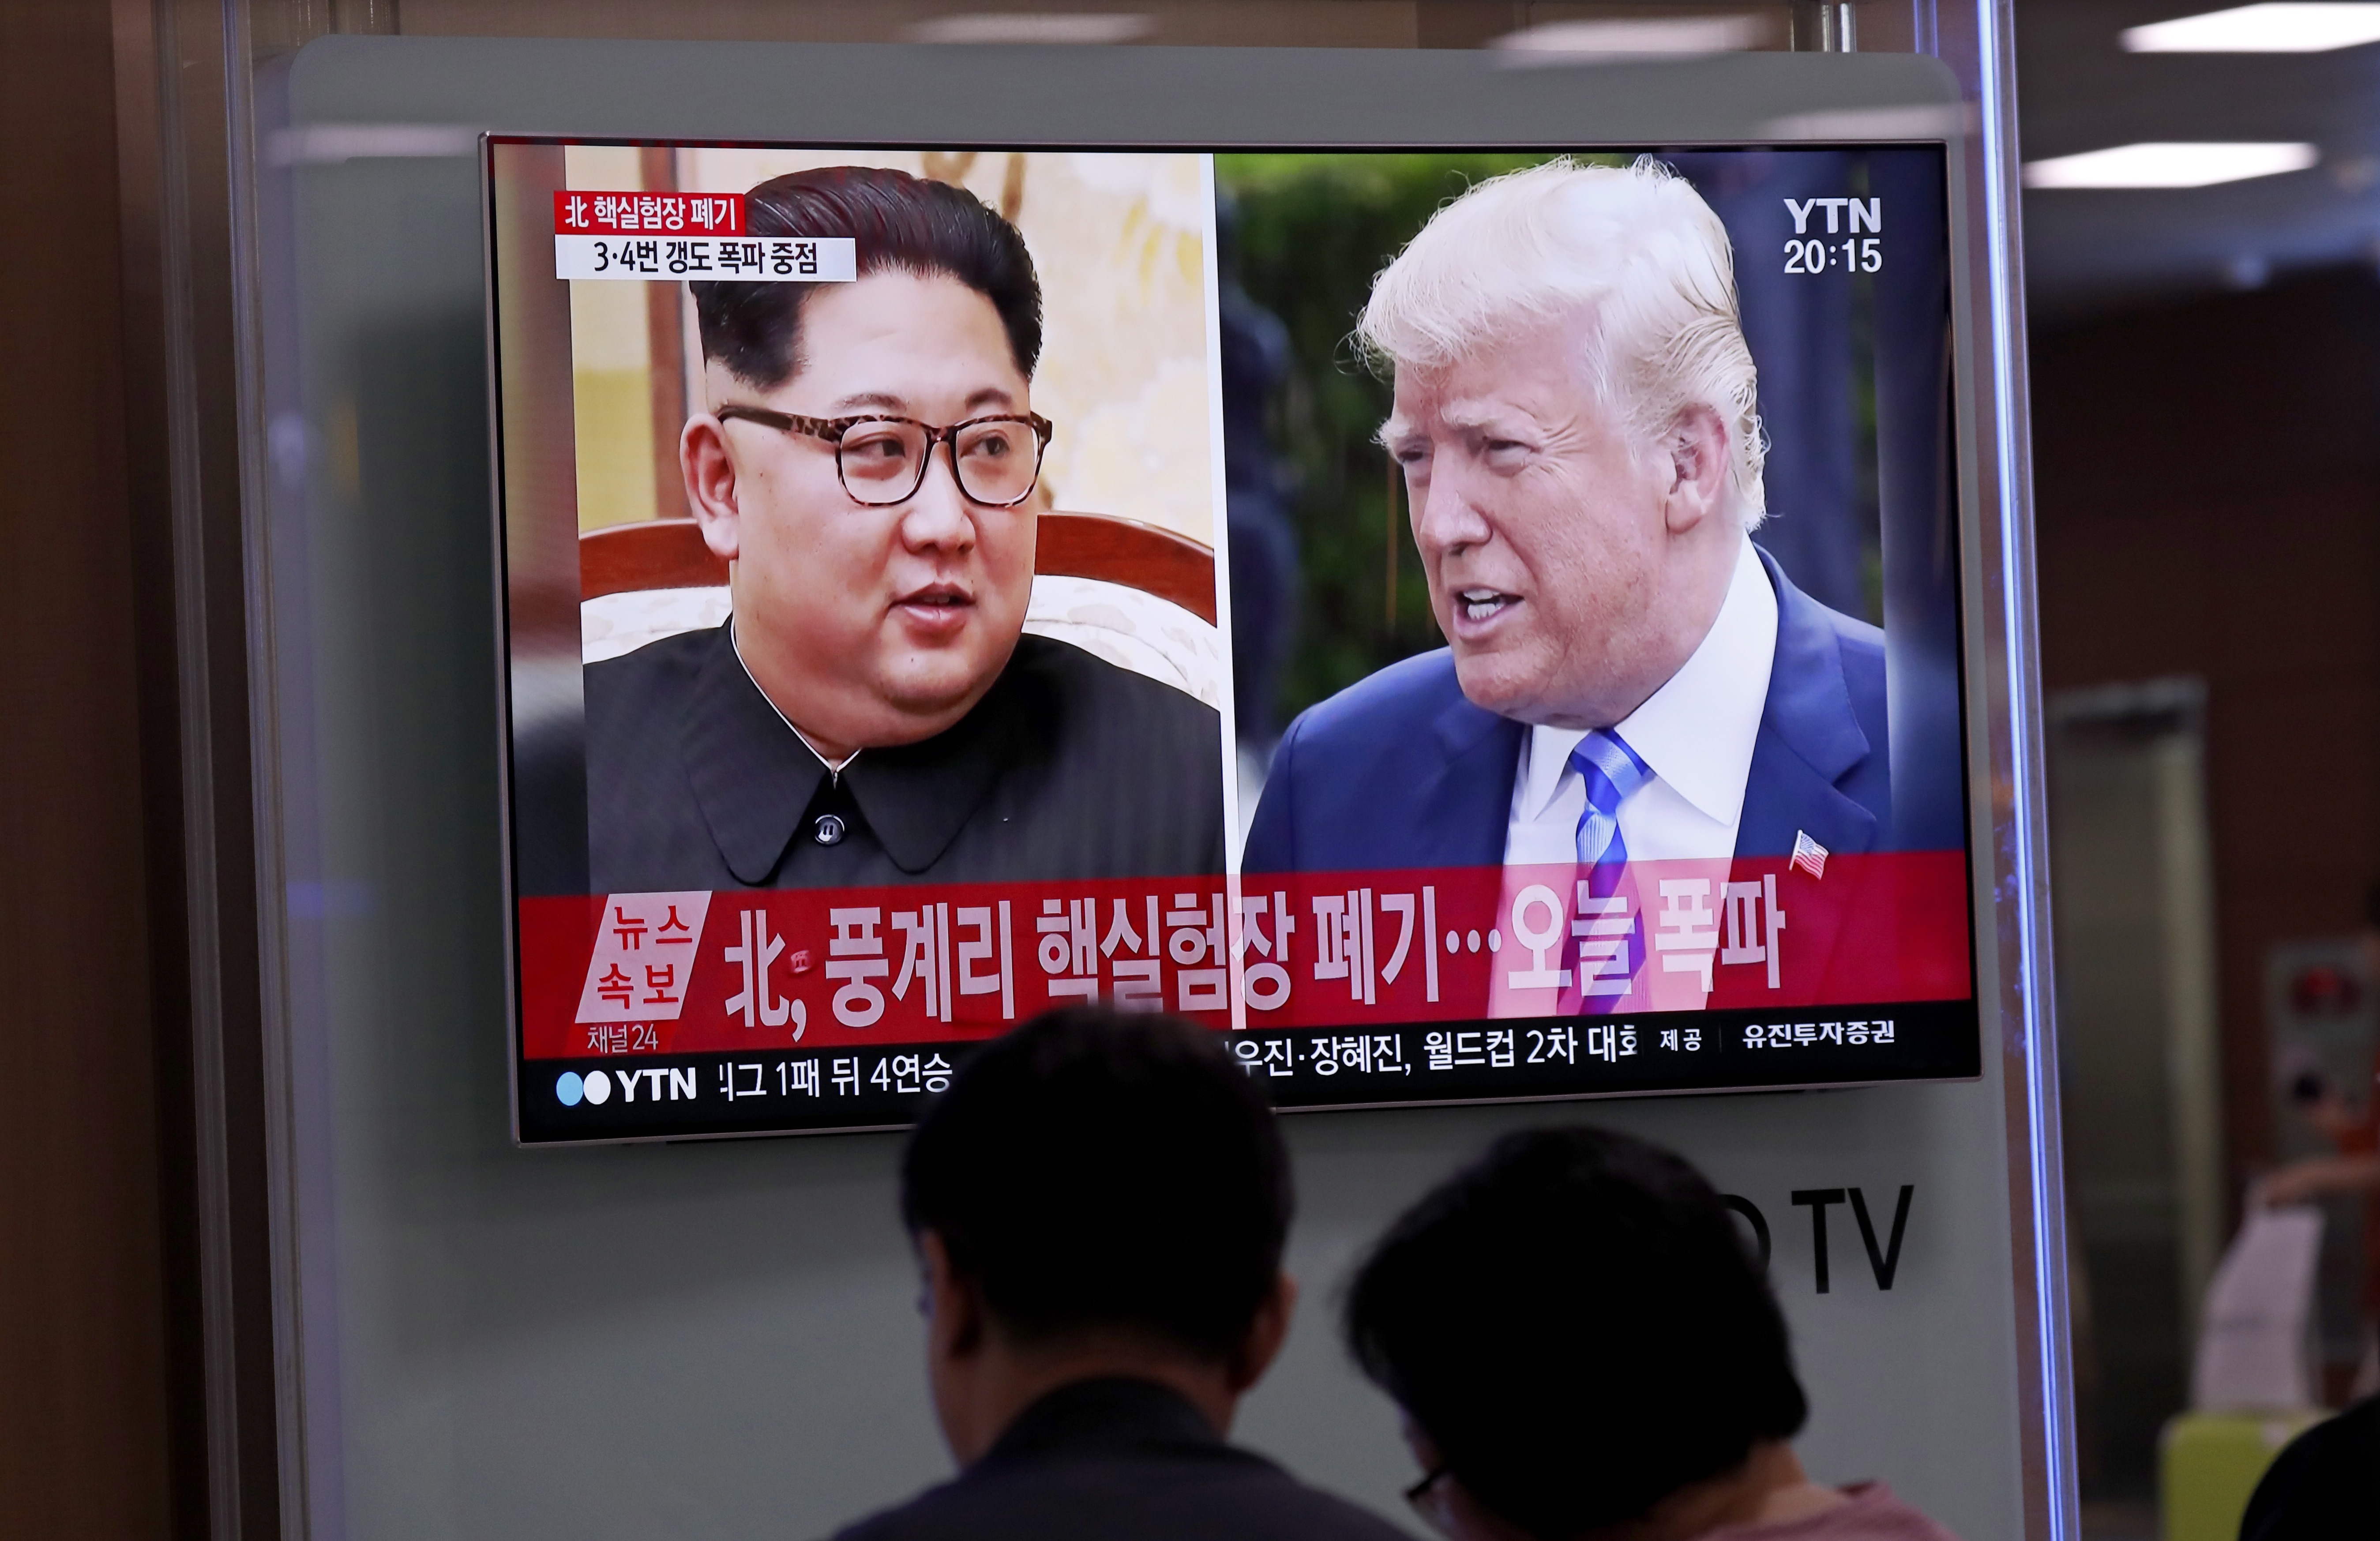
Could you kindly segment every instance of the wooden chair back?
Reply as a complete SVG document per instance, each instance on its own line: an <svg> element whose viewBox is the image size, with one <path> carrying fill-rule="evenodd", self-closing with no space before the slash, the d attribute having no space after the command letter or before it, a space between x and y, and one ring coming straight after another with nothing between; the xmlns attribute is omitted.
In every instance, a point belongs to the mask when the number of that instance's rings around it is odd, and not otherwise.
<svg viewBox="0 0 2380 1541"><path fill-rule="evenodd" d="M1107 516L1050 511L1038 516L1036 575L1093 578L1139 589L1180 605L1212 625L1218 620L1212 550L1182 535L1139 521ZM728 564L710 552L693 519L652 519L611 526L585 532L578 539L582 601L619 592L725 586L728 581Z"/></svg>

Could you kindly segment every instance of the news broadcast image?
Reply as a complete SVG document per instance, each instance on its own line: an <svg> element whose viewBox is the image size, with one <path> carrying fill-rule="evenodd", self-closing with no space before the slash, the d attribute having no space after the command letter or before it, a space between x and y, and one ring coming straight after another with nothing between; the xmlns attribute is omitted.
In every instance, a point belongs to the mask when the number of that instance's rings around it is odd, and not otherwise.
<svg viewBox="0 0 2380 1541"><path fill-rule="evenodd" d="M1204 1023L1285 1109L1833 1085L1977 1074L1943 163L1939 146L1528 152L1090 152L590 143L495 138L487 146L514 929L516 1135L532 1144L905 1125L981 1042L1050 1007L1098 1000Z"/></svg>

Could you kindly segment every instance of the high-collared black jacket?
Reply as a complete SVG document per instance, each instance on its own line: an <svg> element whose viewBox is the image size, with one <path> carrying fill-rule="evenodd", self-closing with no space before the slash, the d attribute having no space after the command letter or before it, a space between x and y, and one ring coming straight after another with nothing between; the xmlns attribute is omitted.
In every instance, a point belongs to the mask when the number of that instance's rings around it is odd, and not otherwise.
<svg viewBox="0 0 2380 1541"><path fill-rule="evenodd" d="M834 778L750 679L724 626L665 638L584 671L589 892L1151 877L1221 872L1223 861L1222 748L1219 713L1186 694L1052 639L1024 635L993 688L958 724L917 745L866 750Z"/></svg>
<svg viewBox="0 0 2380 1541"><path fill-rule="evenodd" d="M1410 1541L1405 1533L1355 1506L1302 1485L1269 1461L1225 1443L1179 1394L1150 1382L1121 1378L1079 1382L1051 1392L1019 1414L987 1453L953 1481L840 1532L841 1541Z"/></svg>

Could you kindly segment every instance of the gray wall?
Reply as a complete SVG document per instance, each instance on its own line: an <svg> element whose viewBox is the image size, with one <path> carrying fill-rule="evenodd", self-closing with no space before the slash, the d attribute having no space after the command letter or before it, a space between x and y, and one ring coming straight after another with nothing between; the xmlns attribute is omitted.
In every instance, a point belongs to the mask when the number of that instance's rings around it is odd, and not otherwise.
<svg viewBox="0 0 2380 1541"><path fill-rule="evenodd" d="M820 1532L950 1473L923 1389L916 1273L893 1213L893 1135L517 1153L504 1142L499 1055L455 1032L414 1043L487 1062L480 1095L417 1098L355 1087L339 1146L338 1346L347 1534L358 1537L795 1535ZM1403 1519L1396 1492L1415 1477L1390 1405L1354 1377L1336 1343L1334 1296L1354 1251L1402 1204L1499 1130L1585 1116L1673 1143L1767 1213L1776 1239L1774 1268L1815 1410L1802 1452L1823 1479L1880 1476L1972 1539L2018 1533L2003 1189L1995 1149L1973 1135L1989 1087L1941 1087L1541 1108L1303 1115L1289 1121L1302 1198L1290 1264L1307 1293L1283 1361L1245 1405L1240 1437L1304 1475ZM1845 1207L1829 1212L1830 1293L1815 1293L1809 1211L1789 1205L1791 1189L1860 1184L1880 1209L1904 1182L1917 1185L1895 1288L1880 1293ZM1560 1300L1488 1300L1450 1307L1557 1315Z"/></svg>
<svg viewBox="0 0 2380 1541"><path fill-rule="evenodd" d="M320 1537L656 1537L818 1533L948 1473L920 1379L915 1277L892 1213L896 1139L872 1136L520 1152L508 1144L479 185L468 153L310 160L266 178L265 346L273 458L259 610L273 703L261 725L286 888L286 981L307 1499ZM1356 1247L1420 1189L1504 1127L1588 1117L1671 1142L1765 1212L1815 1414L1802 1449L1822 1478L1883 1477L1973 1541L2021 1531L2017 1362L2001 1058L1987 1028L1985 1082L1970 1085L1510 1108L1305 1115L1289 1121L1303 1200L1291 1258L1308 1292L1284 1360L1246 1405L1241 1436L1310 1478L1402 1518L1395 1492L1412 1477L1390 1407L1352 1376L1334 1342L1332 1296ZM1930 60L1790 56L1502 75L1483 55L1019 50L995 94L951 52L903 51L898 117L876 110L884 62L823 48L333 38L306 49L267 108L297 124L446 124L521 130L791 139L1351 140L1487 142L1748 137L1787 112L1942 99L1950 88ZM1859 1185L1886 1217L1901 1183L1917 1187L1897 1282L1879 1291L1846 1208L1829 1212L1831 1292L1815 1292L1811 1219L1791 1190ZM1466 1308L1557 1313L1562 1302L1511 1300Z"/></svg>

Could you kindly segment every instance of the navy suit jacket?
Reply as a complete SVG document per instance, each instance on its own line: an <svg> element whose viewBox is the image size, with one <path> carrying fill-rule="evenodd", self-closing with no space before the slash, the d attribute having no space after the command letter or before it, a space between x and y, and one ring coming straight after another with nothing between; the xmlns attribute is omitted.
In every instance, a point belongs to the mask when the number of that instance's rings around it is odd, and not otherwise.
<svg viewBox="0 0 2380 1541"><path fill-rule="evenodd" d="M1515 775L1528 726L1477 707L1462 695L1451 650L1442 649L1386 668L1300 714L1279 745L1250 830L1243 868L1250 873L1499 866L1503 862ZM1834 855L1871 852L1890 840L1891 819L1884 637L1880 629L1827 608L1796 589L1766 551L1758 553L1779 605L1776 650L1734 850L1738 857L1791 855L1802 832Z"/></svg>

